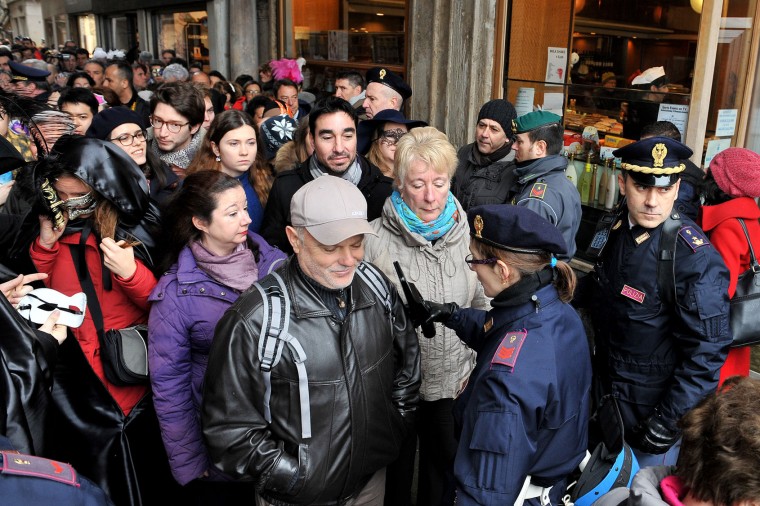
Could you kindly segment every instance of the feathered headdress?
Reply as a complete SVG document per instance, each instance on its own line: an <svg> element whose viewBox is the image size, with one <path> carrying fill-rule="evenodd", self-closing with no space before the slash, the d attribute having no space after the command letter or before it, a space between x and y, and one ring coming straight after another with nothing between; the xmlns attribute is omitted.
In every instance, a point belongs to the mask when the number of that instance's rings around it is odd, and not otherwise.
<svg viewBox="0 0 760 506"><path fill-rule="evenodd" d="M296 60L283 58L279 60L274 60L270 62L270 66L272 69L273 76L276 80L285 79L289 79L298 84L302 82L303 78L299 64Z"/></svg>

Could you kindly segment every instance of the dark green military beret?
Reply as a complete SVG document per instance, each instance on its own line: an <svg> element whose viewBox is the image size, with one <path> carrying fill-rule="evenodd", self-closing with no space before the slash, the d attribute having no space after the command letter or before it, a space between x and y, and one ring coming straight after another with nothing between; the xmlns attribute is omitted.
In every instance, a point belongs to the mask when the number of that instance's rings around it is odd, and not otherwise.
<svg viewBox="0 0 760 506"><path fill-rule="evenodd" d="M541 110L539 111L534 111L518 117L512 122L513 133L518 134L528 132L536 129L545 125L561 123L561 117L551 112Z"/></svg>

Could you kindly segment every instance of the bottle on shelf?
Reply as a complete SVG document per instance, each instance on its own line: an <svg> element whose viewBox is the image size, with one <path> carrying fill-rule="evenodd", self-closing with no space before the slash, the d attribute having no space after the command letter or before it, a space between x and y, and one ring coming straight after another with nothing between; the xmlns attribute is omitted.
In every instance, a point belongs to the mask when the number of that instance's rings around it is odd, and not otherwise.
<svg viewBox="0 0 760 506"><path fill-rule="evenodd" d="M577 187L577 174L574 162L575 153L571 153L568 162L565 173L568 180L572 183L574 187Z"/></svg>
<svg viewBox="0 0 760 506"><path fill-rule="evenodd" d="M601 172L598 185L598 196L597 198L599 205L604 205L606 197L607 188L607 184L609 168L609 159L605 159Z"/></svg>
<svg viewBox="0 0 760 506"><path fill-rule="evenodd" d="M592 179L592 170L591 157L592 153L589 148L583 172L578 183L578 187L580 194L581 203L585 204L589 204L589 197L591 193Z"/></svg>
<svg viewBox="0 0 760 506"><path fill-rule="evenodd" d="M594 163L593 166L589 193L589 197L588 204L594 206L597 198L598 189L597 186L597 177L598 167L596 163Z"/></svg>
<svg viewBox="0 0 760 506"><path fill-rule="evenodd" d="M616 174L615 169L615 161L613 160L611 164L611 169L609 177L608 177L606 194L605 199L604 206L606 210L612 210L617 203L618 193L619 193Z"/></svg>

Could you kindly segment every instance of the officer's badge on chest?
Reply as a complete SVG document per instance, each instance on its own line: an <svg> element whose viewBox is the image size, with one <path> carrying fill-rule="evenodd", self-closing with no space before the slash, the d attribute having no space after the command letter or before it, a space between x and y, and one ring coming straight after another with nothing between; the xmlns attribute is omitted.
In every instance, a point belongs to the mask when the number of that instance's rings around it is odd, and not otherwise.
<svg viewBox="0 0 760 506"><path fill-rule="evenodd" d="M498 364L514 368L522 346L527 335L527 330L521 331L509 331L502 340L491 360L491 365Z"/></svg>

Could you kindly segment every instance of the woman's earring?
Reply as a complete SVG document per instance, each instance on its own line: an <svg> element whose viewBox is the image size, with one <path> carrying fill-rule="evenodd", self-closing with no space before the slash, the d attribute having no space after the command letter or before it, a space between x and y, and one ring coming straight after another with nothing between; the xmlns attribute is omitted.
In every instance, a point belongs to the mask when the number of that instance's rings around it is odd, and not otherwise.
<svg viewBox="0 0 760 506"><path fill-rule="evenodd" d="M220 162L221 160L220 156L218 154L215 158L216 163L217 162Z"/></svg>

